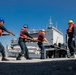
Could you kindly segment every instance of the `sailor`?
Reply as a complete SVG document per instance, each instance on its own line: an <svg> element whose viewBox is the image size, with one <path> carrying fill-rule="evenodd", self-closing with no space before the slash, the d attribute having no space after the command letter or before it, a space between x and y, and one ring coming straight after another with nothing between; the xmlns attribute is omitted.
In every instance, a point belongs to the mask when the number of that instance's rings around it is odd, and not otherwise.
<svg viewBox="0 0 76 75"><path fill-rule="evenodd" d="M43 42L46 41L44 42L48 43L47 39L45 37L45 30L43 29L39 31L38 36L38 45L41 50L40 54L41 53L40 59L44 59L45 58L44 54L45 56L44 51L44 47Z"/></svg>
<svg viewBox="0 0 76 75"><path fill-rule="evenodd" d="M70 57L74 57L75 51L75 28L76 28L74 23L71 19L70 21L69 19L68 24L69 25L67 30L68 40L68 46L70 53Z"/></svg>
<svg viewBox="0 0 76 75"><path fill-rule="evenodd" d="M29 35L28 30L28 25L26 24L25 23L22 29L21 28L19 39L18 44L20 45L21 51L18 55L19 56L15 59L17 60L21 60L21 57L23 54L26 59L30 59L29 56L28 49L26 45L27 40L28 42L28 36L29 38L29 39L33 40L33 37Z"/></svg>
<svg viewBox="0 0 76 75"><path fill-rule="evenodd" d="M12 32L8 30L4 27L4 20L1 16L0 18L0 36L2 36L2 33L5 31L10 34L12 34L14 36L16 35ZM2 61L8 61L8 59L6 59L5 50L5 49L1 42L0 43L0 51L2 55Z"/></svg>

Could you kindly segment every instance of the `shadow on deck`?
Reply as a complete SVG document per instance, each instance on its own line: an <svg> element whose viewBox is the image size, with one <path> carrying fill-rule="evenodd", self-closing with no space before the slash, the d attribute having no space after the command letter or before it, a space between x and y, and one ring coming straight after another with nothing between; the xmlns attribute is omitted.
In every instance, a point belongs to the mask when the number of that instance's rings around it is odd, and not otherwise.
<svg viewBox="0 0 76 75"><path fill-rule="evenodd" d="M0 75L76 75L76 61L74 58L73 60L71 59L67 60L61 60L57 61L59 60L53 61L44 61L32 63L31 62L27 63L28 62L24 63L26 62L21 63L17 63L19 62L15 63L11 62L12 63L8 62L0 62ZM27 59L26 61L28 61Z"/></svg>

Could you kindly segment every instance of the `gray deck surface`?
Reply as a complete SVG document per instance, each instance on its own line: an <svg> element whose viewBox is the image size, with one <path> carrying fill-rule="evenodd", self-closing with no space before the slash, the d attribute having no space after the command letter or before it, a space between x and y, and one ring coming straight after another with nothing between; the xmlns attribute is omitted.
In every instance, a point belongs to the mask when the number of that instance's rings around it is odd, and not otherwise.
<svg viewBox="0 0 76 75"><path fill-rule="evenodd" d="M7 58L11 61L0 61L0 75L76 75L76 58L61 58L47 59L42 60L38 59L27 60L23 58L21 58L23 59L18 61L14 58Z"/></svg>

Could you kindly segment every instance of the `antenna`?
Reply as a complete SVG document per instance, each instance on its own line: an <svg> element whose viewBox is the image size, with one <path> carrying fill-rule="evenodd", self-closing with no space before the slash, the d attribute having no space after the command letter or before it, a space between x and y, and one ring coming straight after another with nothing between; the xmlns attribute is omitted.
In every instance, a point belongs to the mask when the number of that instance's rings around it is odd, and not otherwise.
<svg viewBox="0 0 76 75"><path fill-rule="evenodd" d="M57 21L56 23L56 30L57 28Z"/></svg>
<svg viewBox="0 0 76 75"><path fill-rule="evenodd" d="M53 24L52 21L51 17L49 21L50 22L50 26L51 28Z"/></svg>

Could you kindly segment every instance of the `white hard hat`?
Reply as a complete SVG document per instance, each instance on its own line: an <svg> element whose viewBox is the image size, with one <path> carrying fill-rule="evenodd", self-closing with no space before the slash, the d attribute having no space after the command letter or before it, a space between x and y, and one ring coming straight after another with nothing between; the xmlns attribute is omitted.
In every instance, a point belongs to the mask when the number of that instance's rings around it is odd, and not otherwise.
<svg viewBox="0 0 76 75"><path fill-rule="evenodd" d="M40 30L45 32L45 30L43 29Z"/></svg>

